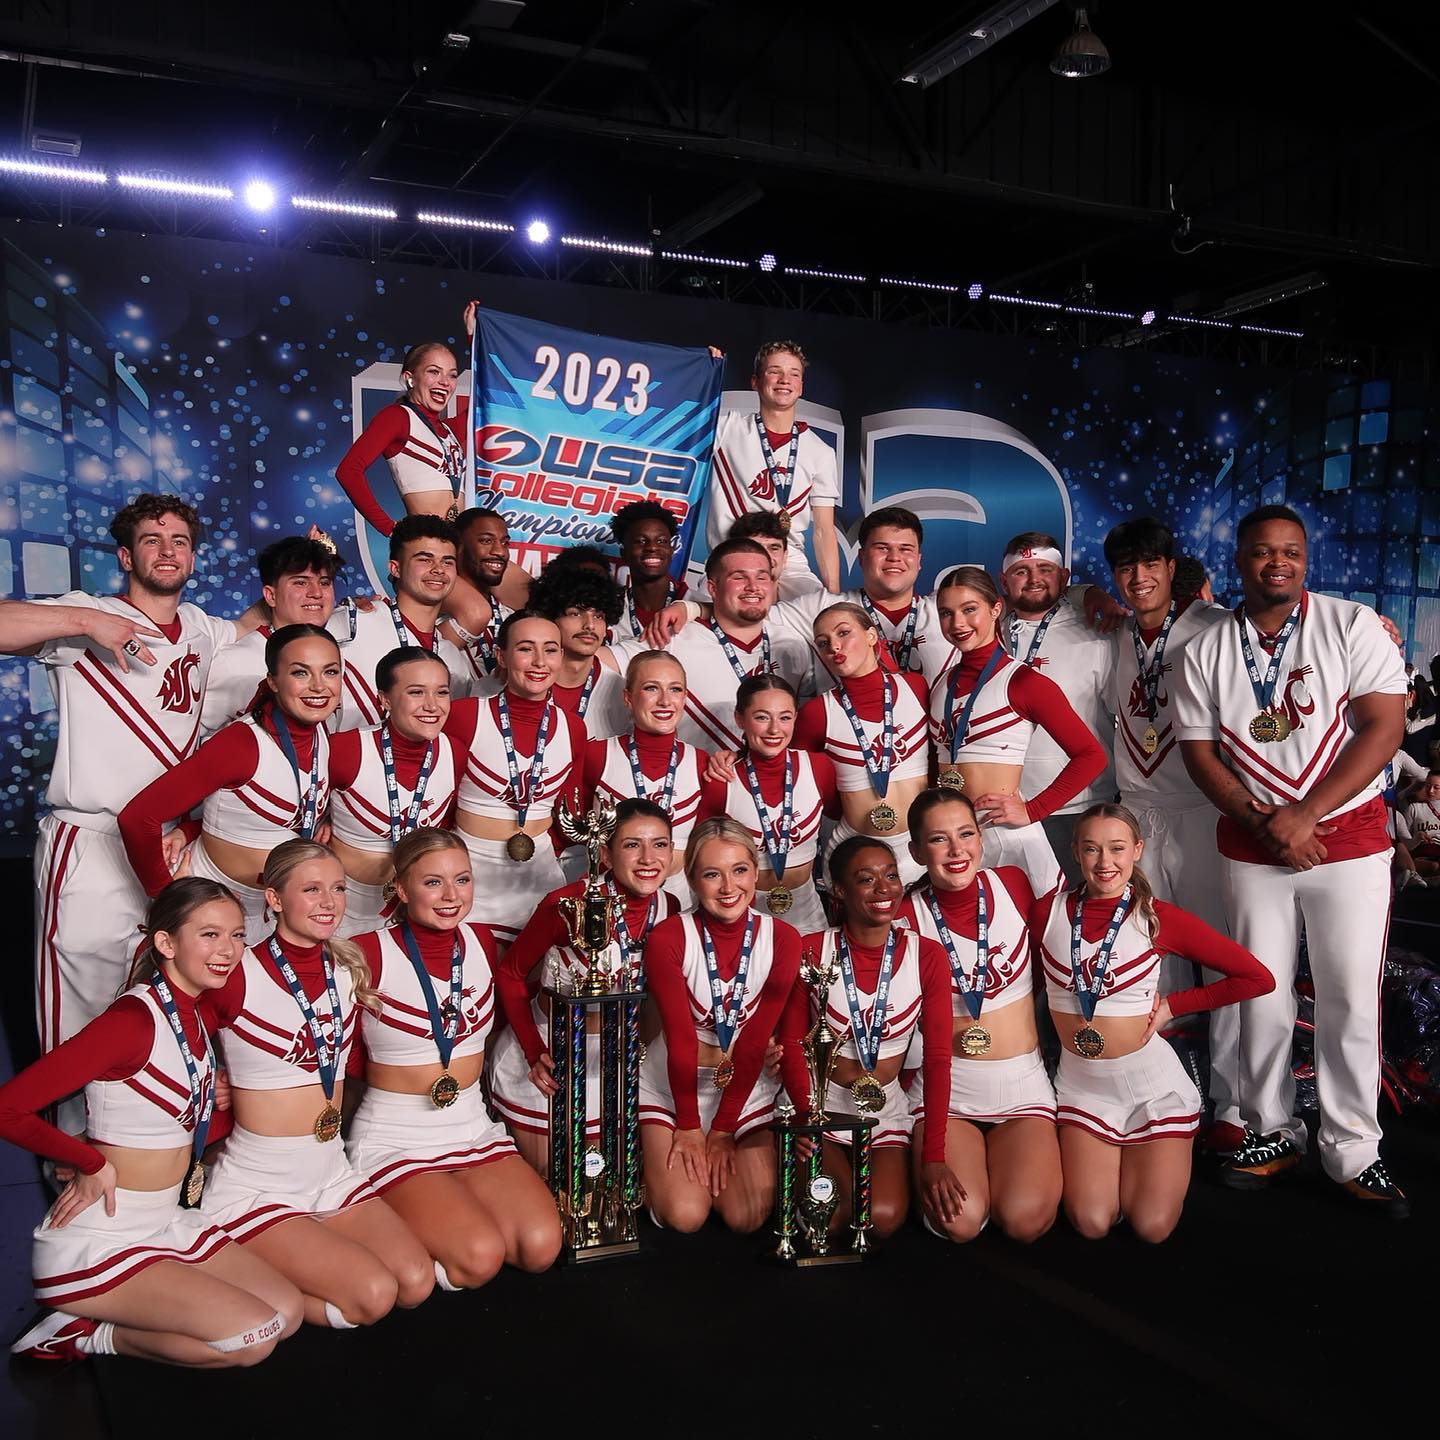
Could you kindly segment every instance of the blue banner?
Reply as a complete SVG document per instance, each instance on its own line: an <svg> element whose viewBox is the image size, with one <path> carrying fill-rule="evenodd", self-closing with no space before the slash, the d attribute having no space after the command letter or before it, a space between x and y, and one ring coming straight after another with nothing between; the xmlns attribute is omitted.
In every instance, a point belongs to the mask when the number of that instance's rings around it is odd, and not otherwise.
<svg viewBox="0 0 1440 1440"><path fill-rule="evenodd" d="M682 573L709 481L723 365L707 351L604 337L482 309L477 312L478 377L474 435L475 503L502 511L509 526L512 556L534 574L558 549L589 543L616 554L609 521L617 510L637 500L655 500L674 515L680 527L673 573Z"/></svg>

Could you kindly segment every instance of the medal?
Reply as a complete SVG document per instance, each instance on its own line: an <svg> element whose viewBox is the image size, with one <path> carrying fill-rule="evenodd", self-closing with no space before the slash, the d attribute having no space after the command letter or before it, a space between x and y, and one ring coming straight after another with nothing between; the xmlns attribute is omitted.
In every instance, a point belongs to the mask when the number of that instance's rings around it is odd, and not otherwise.
<svg viewBox="0 0 1440 1440"><path fill-rule="evenodd" d="M1249 734L1258 743L1273 743L1283 738L1281 731L1281 718L1275 711L1262 711L1249 721Z"/></svg>
<svg viewBox="0 0 1440 1440"><path fill-rule="evenodd" d="M894 700L898 682L882 671L883 708L881 724L872 744L843 681L839 683L834 696L850 724L858 752L865 766L867 776L878 802L869 812L869 820L874 829L883 833L893 830L898 822L896 811L885 802L892 769L896 759L895 747ZM872 749L878 753L878 766L871 763Z"/></svg>
<svg viewBox="0 0 1440 1440"><path fill-rule="evenodd" d="M868 812L868 821L877 832L888 833L894 830L898 822L897 812L887 804L882 803L875 806Z"/></svg>
<svg viewBox="0 0 1440 1440"><path fill-rule="evenodd" d="M334 1141L340 1133L342 1117L340 1111L331 1104L327 1104L316 1119L313 1129L317 1142L326 1143Z"/></svg>
<svg viewBox="0 0 1440 1440"><path fill-rule="evenodd" d="M950 768L939 773L938 782L941 787L948 789L952 789L958 793L963 791L965 787L964 775L958 769Z"/></svg>
<svg viewBox="0 0 1440 1440"><path fill-rule="evenodd" d="M1141 744L1142 748L1147 755L1154 754L1159 745L1159 736L1154 725L1149 724L1142 737Z"/></svg>
<svg viewBox="0 0 1440 1440"><path fill-rule="evenodd" d="M310 1000L274 935L268 941L268 954L285 981L301 1011L314 1051L318 1078L327 1102L314 1124L314 1132L318 1142L327 1143L335 1139L340 1132L341 1116L333 1101L344 1045L344 1020L328 947L321 947L321 964L330 1013L331 1034L328 1042Z"/></svg>
<svg viewBox="0 0 1440 1440"><path fill-rule="evenodd" d="M443 1109L454 1104L460 1092L459 1082L447 1072L436 1078L429 1090L430 1099L436 1108Z"/></svg>
<svg viewBox="0 0 1440 1440"><path fill-rule="evenodd" d="M968 1027L961 1033L960 1040L962 1051L968 1057L977 1057L988 1053L992 1046L992 1035L986 1027L976 1024Z"/></svg>
<svg viewBox="0 0 1440 1440"><path fill-rule="evenodd" d="M383 905L387 910L394 902L398 893L397 880L393 876L384 882L381 889Z"/></svg>
<svg viewBox="0 0 1440 1440"><path fill-rule="evenodd" d="M733 1080L735 1067L733 1061L727 1052L713 1070L712 1083L715 1089L724 1090Z"/></svg>
<svg viewBox="0 0 1440 1440"><path fill-rule="evenodd" d="M782 533L788 538L793 523L792 518L788 510L782 509L777 512L776 518Z"/></svg>
<svg viewBox="0 0 1440 1440"><path fill-rule="evenodd" d="M711 1011L718 1046L724 1053L714 1072L713 1083L717 1089L724 1089L733 1079L735 1067L731 1057L740 1020L754 945L759 929L759 917L753 912L747 912L736 973L732 986L729 1006L725 1001L725 984L720 976L714 941L702 919L697 915L694 923L699 931L712 998Z"/></svg>
<svg viewBox="0 0 1440 1440"><path fill-rule="evenodd" d="M783 895L784 910L771 906L771 914L780 914L791 907L794 899L783 882L787 861L793 838L794 789L799 767L798 757L788 752L784 759L785 778L781 817L778 827L772 820L764 799L753 759L747 752L743 762L746 781L760 828L760 839L777 884L770 892L771 898Z"/></svg>
<svg viewBox="0 0 1440 1440"><path fill-rule="evenodd" d="M1085 1058L1098 1058L1103 1052L1105 1043L1103 1034L1088 1024L1074 1032L1073 1041L1076 1051Z"/></svg>
<svg viewBox="0 0 1440 1440"><path fill-rule="evenodd" d="M1159 683L1164 670L1163 657L1168 637L1178 613L1178 602L1172 599L1155 641L1152 657L1147 665L1144 646L1138 620L1132 621L1131 631L1137 667L1137 677L1143 689L1146 716L1148 724L1140 743L1145 754L1153 755L1159 747L1159 733L1155 724L1159 706L1158 697Z"/></svg>
<svg viewBox="0 0 1440 1440"><path fill-rule="evenodd" d="M794 903L792 891L783 885L778 885L769 890L766 897L766 905L770 914L777 916L783 915L790 911Z"/></svg>
<svg viewBox="0 0 1440 1440"><path fill-rule="evenodd" d="M458 504L452 501L446 510L445 518L448 522L453 524L459 517L460 511Z"/></svg>
<svg viewBox="0 0 1440 1440"><path fill-rule="evenodd" d="M777 464L763 416L757 412L755 417L764 464L780 507L777 516L782 532L788 537L793 523L789 508L796 469L800 423L794 421L789 442L789 470ZM782 486L781 475L786 477Z"/></svg>
<svg viewBox="0 0 1440 1440"><path fill-rule="evenodd" d="M865 1073L852 1082L849 1088L853 1102L861 1115L875 1114L884 1108L886 1096L884 1087L873 1074Z"/></svg>
<svg viewBox="0 0 1440 1440"><path fill-rule="evenodd" d="M1273 712L1277 732L1275 737L1277 741L1284 741L1292 732L1292 726L1287 716L1283 710Z"/></svg>
<svg viewBox="0 0 1440 1440"><path fill-rule="evenodd" d="M506 854L512 861L524 863L535 855L535 840L524 831L528 810L542 788L544 759L548 729L554 717L554 701L548 694L537 730L536 742L523 802L520 798L522 791L507 694L503 690L495 699L495 713L505 750L510 782L509 791L515 811L517 831L506 840Z"/></svg>
<svg viewBox="0 0 1440 1440"><path fill-rule="evenodd" d="M961 996L971 1020L977 1022L982 1012L989 975L989 944L988 939L989 893L983 872L976 875L976 961L973 971L967 976L960 958L956 938L945 918L933 888L927 887L925 894L931 917L948 957L955 987ZM989 1031L975 1022L961 1034L962 1051L968 1056L984 1054L991 1048L992 1038Z"/></svg>
<svg viewBox="0 0 1440 1440"><path fill-rule="evenodd" d="M1275 704L1275 693L1287 645L1301 620L1304 602L1303 594L1275 637L1265 672L1262 677L1249 636L1249 625L1245 618L1243 601L1233 612L1240 631L1240 644L1247 672L1259 710L1249 723L1249 732L1252 739L1261 744L1281 742L1288 737L1293 728L1287 716Z"/></svg>
<svg viewBox="0 0 1440 1440"><path fill-rule="evenodd" d="M507 838L505 846L507 855L512 861L523 863L530 860L535 855L535 844L533 838L527 833L523 831L518 831Z"/></svg>
<svg viewBox="0 0 1440 1440"><path fill-rule="evenodd" d="M953 768L964 745L971 716L979 696L988 681L1009 658L998 644L982 669L973 688L966 697L957 720L954 716L954 708L961 667L957 664L952 671L953 679L947 684L944 707L944 725L942 735L948 731L950 738L949 747L952 772L961 783L956 785L942 777L940 782L950 788L963 788L963 778Z"/></svg>
<svg viewBox="0 0 1440 1440"><path fill-rule="evenodd" d="M181 1208L192 1209L198 1206L203 1196L206 1178L203 1162L196 1158L191 1164L181 1188Z"/></svg>
<svg viewBox="0 0 1440 1440"><path fill-rule="evenodd" d="M1104 936L1091 962L1091 983L1085 985L1081 955L1084 894L1077 890L1073 895L1075 905L1071 934L1071 958L1072 984L1086 1023L1074 1032L1073 1040L1077 1053L1086 1058L1098 1058L1104 1049L1104 1035L1091 1025L1098 1000L1103 990L1114 946L1121 928L1130 911L1132 902L1132 887L1127 884L1116 906Z"/></svg>
<svg viewBox="0 0 1440 1440"><path fill-rule="evenodd" d="M179 1200L182 1208L191 1209L198 1205L203 1192L206 1177L202 1159L214 1108L214 1084L208 1087L187 1039L172 993L163 975L157 972L152 982L152 988L177 1041L188 1077L191 1103L188 1113L193 1116L191 1165L181 1186ZM209 1038L202 1021L200 1028L205 1042L206 1074L214 1076L214 1057Z"/></svg>
<svg viewBox="0 0 1440 1440"><path fill-rule="evenodd" d="M434 1080L428 1092L435 1108L443 1109L453 1104L460 1093L459 1083L449 1072L449 1062L460 1026L463 989L464 945L458 928L453 936L447 1001L442 1009L437 999L434 983L421 955L418 942L407 920L400 927L400 937L426 1004L430 1026L443 1073Z"/></svg>

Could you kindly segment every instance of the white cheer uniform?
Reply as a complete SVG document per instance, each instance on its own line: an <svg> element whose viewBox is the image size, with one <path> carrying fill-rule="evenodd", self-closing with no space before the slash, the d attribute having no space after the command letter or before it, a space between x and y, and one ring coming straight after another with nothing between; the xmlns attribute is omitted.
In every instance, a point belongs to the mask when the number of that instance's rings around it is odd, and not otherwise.
<svg viewBox="0 0 1440 1440"><path fill-rule="evenodd" d="M437 632L426 634L414 630L400 614L395 602L388 600L377 602L370 611L356 611L352 638L342 642L343 682L342 698L335 731L374 727L383 718L375 684L377 663L387 654L402 645L431 650L449 670L452 700L470 695L473 669L461 651Z"/></svg>
<svg viewBox="0 0 1440 1440"><path fill-rule="evenodd" d="M1404 808L1397 831L1400 838L1408 843L1413 858L1440 859L1440 805L1434 801L1414 801Z"/></svg>
<svg viewBox="0 0 1440 1440"><path fill-rule="evenodd" d="M814 619L830 605L852 603L867 611L900 670L922 675L928 685L958 661L958 653L944 636L933 596L914 595L909 606L893 611L870 599L862 588L832 594L821 587L779 602L772 610L771 619L813 646ZM834 684L822 667L817 666L817 680ZM913 631L909 622L912 610L915 614Z"/></svg>

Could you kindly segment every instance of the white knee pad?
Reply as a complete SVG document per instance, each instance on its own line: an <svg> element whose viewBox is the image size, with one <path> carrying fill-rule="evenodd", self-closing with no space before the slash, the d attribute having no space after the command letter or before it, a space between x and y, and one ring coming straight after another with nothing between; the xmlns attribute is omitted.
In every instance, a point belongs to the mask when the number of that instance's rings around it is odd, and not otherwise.
<svg viewBox="0 0 1440 1440"><path fill-rule="evenodd" d="M208 1347L222 1353L229 1353L277 1340L284 1333L286 1326L283 1315L277 1311L271 1318L256 1327L223 1339L205 1341Z"/></svg>

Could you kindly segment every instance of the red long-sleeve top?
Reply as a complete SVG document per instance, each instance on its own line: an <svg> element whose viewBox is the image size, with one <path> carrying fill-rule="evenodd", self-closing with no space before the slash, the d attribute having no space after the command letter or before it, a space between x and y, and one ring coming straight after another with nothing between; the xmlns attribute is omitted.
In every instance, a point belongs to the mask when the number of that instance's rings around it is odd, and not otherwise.
<svg viewBox="0 0 1440 1440"><path fill-rule="evenodd" d="M646 986L655 999L666 1041L668 1073L678 1130L700 1129L698 1102L698 1038L690 1007L690 993L683 974L685 942L681 916L673 917L654 928L645 949ZM731 1057L735 1068L711 1127L711 1133L732 1133L759 1075L769 1040L776 1030L785 1004L798 979L801 945L799 934L784 922L774 922L773 961L763 986L759 1006L741 1029ZM712 935L719 975L724 981L733 979L739 968L740 949L748 914L728 923L697 911L696 918Z"/></svg>
<svg viewBox="0 0 1440 1440"><path fill-rule="evenodd" d="M330 736L329 771L331 792L347 790L354 784L359 774L363 756L363 744L368 742L368 732L360 730L346 730ZM411 792L418 782L428 742L409 739L391 728L391 740L397 783ZM431 822L437 828L447 828L453 817L453 804L451 810Z"/></svg>
<svg viewBox="0 0 1440 1440"><path fill-rule="evenodd" d="M921 981L922 1099L925 1124L923 1162L943 1162L949 1106L953 1034L949 966L943 947L923 936L919 938L918 961ZM782 1045L781 1072L787 1093L802 1112L810 1105L810 1085L802 1042L812 1023L810 988L798 983L793 988L782 1015L779 1039ZM854 964L857 987L873 995L877 985L885 946L861 946L846 930L846 937ZM818 953L827 933L820 932L802 941Z"/></svg>
<svg viewBox="0 0 1440 1440"><path fill-rule="evenodd" d="M846 679L843 684L859 718L868 723L877 724L883 721L885 684L888 677L908 686L913 692L928 723L929 705L929 690L922 676L913 672L898 674L881 667L865 675ZM796 748L818 753L823 751L827 726L825 696L815 696L802 706L797 721L793 742Z"/></svg>
<svg viewBox="0 0 1440 1440"><path fill-rule="evenodd" d="M648 779L662 781L667 773L674 745L679 742L674 734L661 734L634 730L629 733L634 742L642 774ZM583 803L587 809L591 804L604 769L607 757L608 739L593 739L586 742L583 759ZM709 758L708 752L690 746L698 758L699 773L703 776Z"/></svg>
<svg viewBox="0 0 1440 1440"><path fill-rule="evenodd" d="M527 769L538 739L540 721L546 709L546 701L525 699L508 690L506 694L515 746L523 775ZM458 750L457 765L463 768L464 758L474 738L481 706L489 707L492 699L468 697L453 701L444 729L454 740ZM588 740L583 721L556 703L558 721L569 726L573 757L578 761L584 755ZM553 730L547 738L547 745L553 738Z"/></svg>
<svg viewBox="0 0 1440 1440"><path fill-rule="evenodd" d="M39 1059L0 1088L0 1138L86 1174L96 1174L106 1162L103 1154L83 1138L70 1135L41 1119L41 1113L60 1100L79 1091L93 1081L123 1081L139 1073L147 1064L155 1039L155 1020L147 1006L135 996L123 996L73 1037ZM172 986L175 1004L193 1054L204 1054L205 1042L200 1009L195 998ZM230 1112L215 1110L207 1139L212 1144L230 1129Z"/></svg>
<svg viewBox="0 0 1440 1440"><path fill-rule="evenodd" d="M379 457L392 458L399 453L409 438L410 420L405 407L398 401L381 410L352 445L337 467L335 475L352 502L368 523L383 535L389 536L397 520L382 509L371 488L366 473ZM452 417L431 415L431 419L448 429L463 446L465 442L465 429L469 399L460 396L457 400L458 413Z"/></svg>
<svg viewBox="0 0 1440 1440"><path fill-rule="evenodd" d="M931 886L947 925L953 935L975 941L978 937L978 885L973 882L960 890L949 890ZM1005 865L988 872L992 880L997 877L1005 886L1020 916L1028 920L1037 902L1026 873L1017 866ZM907 895L896 916L916 928L916 902L913 895Z"/></svg>
<svg viewBox="0 0 1440 1440"><path fill-rule="evenodd" d="M218 790L243 784L252 778L260 759L258 737L250 726L237 722L223 728L182 762L163 773L133 797L118 816L118 826L130 863L147 894L153 898L172 878L161 848L162 824L186 815ZM291 739L301 774L307 773L312 762L317 726L299 724L268 702L262 724L274 736L277 724L284 723Z"/></svg>
<svg viewBox="0 0 1440 1440"><path fill-rule="evenodd" d="M438 929L410 920L407 924L416 941L420 956L429 975L434 979L449 983L456 935L455 929ZM352 937L363 953L370 970L371 985L377 989L381 988L384 963L384 952L379 931L372 931ZM476 922L464 922L464 926L474 932L481 940L487 953L493 953L493 939L485 927Z"/></svg>

